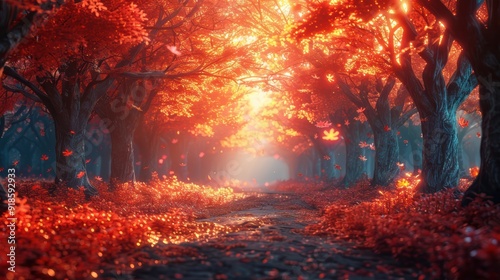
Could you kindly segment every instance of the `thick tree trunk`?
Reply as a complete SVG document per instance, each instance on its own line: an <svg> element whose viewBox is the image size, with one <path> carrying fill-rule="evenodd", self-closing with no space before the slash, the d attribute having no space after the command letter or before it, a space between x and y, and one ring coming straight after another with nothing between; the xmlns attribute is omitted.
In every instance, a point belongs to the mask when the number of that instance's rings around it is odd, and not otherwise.
<svg viewBox="0 0 500 280"><path fill-rule="evenodd" d="M431 115L423 116L422 126L423 142L424 147L423 150L422 180L419 187L420 190L425 193L433 193L446 188L453 188L458 185L459 173L458 157L459 147L459 143L457 135L457 131L456 114L455 110L446 110L443 108Z"/></svg>
<svg viewBox="0 0 500 280"><path fill-rule="evenodd" d="M92 186L88 179L86 168L85 149L85 129L88 118L80 119L80 123L75 125L75 129L66 120L62 120L55 119L56 141L56 176L55 180L56 184L76 189L83 187L86 195L88 197L98 194L97 190Z"/></svg>
<svg viewBox="0 0 500 280"><path fill-rule="evenodd" d="M481 164L479 174L476 179L466 192L462 204L466 205L478 194L483 193L490 197L493 202L500 203L500 113L500 78L497 78L489 83L485 83L485 81L481 81L480 94L480 107L483 117L481 126L482 130L481 146L480 150L481 160Z"/></svg>
<svg viewBox="0 0 500 280"><path fill-rule="evenodd" d="M387 131L381 130L383 131L374 130L374 138L376 150L375 159L375 164L374 175L371 184L374 186L378 185L382 186L386 186L390 184L395 178L399 172L399 168L397 164L399 157L399 148L398 141L396 133L392 130Z"/></svg>
<svg viewBox="0 0 500 280"><path fill-rule="evenodd" d="M345 165L346 172L341 184L342 186L347 188L351 186L360 180L365 172L364 162L359 159L359 155L363 155L363 149L359 147L358 142L359 144L359 137L358 139L346 140L345 147L346 145L346 167Z"/></svg>
<svg viewBox="0 0 500 280"><path fill-rule="evenodd" d="M114 123L113 129L110 130L111 142L112 149L111 150L111 163L110 186L111 190L115 189L117 184L128 183L134 183L135 181L134 159L133 138L137 122L132 122L118 121Z"/></svg>

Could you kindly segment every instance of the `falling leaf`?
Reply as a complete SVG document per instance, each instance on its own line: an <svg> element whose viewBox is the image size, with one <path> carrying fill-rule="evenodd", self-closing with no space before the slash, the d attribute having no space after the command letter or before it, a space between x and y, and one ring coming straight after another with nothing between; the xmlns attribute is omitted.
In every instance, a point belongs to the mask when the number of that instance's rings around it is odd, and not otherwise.
<svg viewBox="0 0 500 280"><path fill-rule="evenodd" d="M199 155L200 158L203 158L205 154L204 152L200 152Z"/></svg>
<svg viewBox="0 0 500 280"><path fill-rule="evenodd" d="M344 122L345 126L349 126L350 124L349 120L345 120Z"/></svg>
<svg viewBox="0 0 500 280"><path fill-rule="evenodd" d="M330 156L326 155L322 157L324 158L322 159L326 160L330 160L331 159Z"/></svg>
<svg viewBox="0 0 500 280"><path fill-rule="evenodd" d="M43 161L47 161L49 158L46 154L42 154L41 158L39 158Z"/></svg>
<svg viewBox="0 0 500 280"><path fill-rule="evenodd" d="M175 46L167 46L167 49L172 53L177 56L180 56L181 54L181 52L177 50L177 47Z"/></svg>
<svg viewBox="0 0 500 280"><path fill-rule="evenodd" d="M375 151L376 149L374 142L373 144L372 142L369 146L370 150L371 150Z"/></svg>
<svg viewBox="0 0 500 280"><path fill-rule="evenodd" d="M477 132L476 135L478 138L481 138L481 133L479 132Z"/></svg>
<svg viewBox="0 0 500 280"><path fill-rule="evenodd" d="M174 144L176 144L178 141L179 140L175 138L173 139L172 139L171 143Z"/></svg>
<svg viewBox="0 0 500 280"><path fill-rule="evenodd" d="M91 162L91 159L86 159L85 163L87 164Z"/></svg>
<svg viewBox="0 0 500 280"><path fill-rule="evenodd" d="M319 128L326 128L331 126L332 125L331 122L325 121L318 121L315 126Z"/></svg>
<svg viewBox="0 0 500 280"><path fill-rule="evenodd" d="M339 132L334 130L332 127L329 131L325 130L324 133L324 137L323 135L322 139L330 141L335 141L339 139Z"/></svg>
<svg viewBox="0 0 500 280"><path fill-rule="evenodd" d="M340 170L341 170L341 166L337 164L334 165L335 169Z"/></svg>
<svg viewBox="0 0 500 280"><path fill-rule="evenodd" d="M313 79L320 79L320 77L315 74L311 76Z"/></svg>
<svg viewBox="0 0 500 280"><path fill-rule="evenodd" d="M406 146L409 142L408 140L403 140L403 142Z"/></svg>
<svg viewBox="0 0 500 280"><path fill-rule="evenodd" d="M391 128L387 125L384 126L384 131L386 132L391 131Z"/></svg>
<svg viewBox="0 0 500 280"><path fill-rule="evenodd" d="M73 153L73 151L66 149L62 152L62 155L65 157L71 156Z"/></svg>
<svg viewBox="0 0 500 280"><path fill-rule="evenodd" d="M405 170L405 164L403 163L397 162L397 166L398 166L400 170Z"/></svg>
<svg viewBox="0 0 500 280"><path fill-rule="evenodd" d="M75 176L80 179L81 178L85 175L85 171L81 171Z"/></svg>
<svg viewBox="0 0 500 280"><path fill-rule="evenodd" d="M360 143L358 144L360 148L365 148L369 147L369 143L368 145L365 141L360 141Z"/></svg>
<svg viewBox="0 0 500 280"><path fill-rule="evenodd" d="M99 181L103 181L103 178L99 176L95 176L95 178L94 176L95 180Z"/></svg>
<svg viewBox="0 0 500 280"><path fill-rule="evenodd" d="M357 109L357 113L363 113L366 109L367 108L361 107Z"/></svg>
<svg viewBox="0 0 500 280"><path fill-rule="evenodd" d="M334 76L331 74L327 74L326 77L329 83L330 81L330 83L334 82Z"/></svg>
<svg viewBox="0 0 500 280"><path fill-rule="evenodd" d="M72 135L76 134L75 133L75 131L71 130L70 133Z"/></svg>
<svg viewBox="0 0 500 280"><path fill-rule="evenodd" d="M17 166L19 164L19 160L17 160L12 163L13 166Z"/></svg>
<svg viewBox="0 0 500 280"><path fill-rule="evenodd" d="M367 158L365 156L361 155L358 157L361 161L367 161Z"/></svg>
<svg viewBox="0 0 500 280"><path fill-rule="evenodd" d="M468 126L469 126L469 121L462 117L461 116L458 120L458 123L460 127L464 128Z"/></svg>

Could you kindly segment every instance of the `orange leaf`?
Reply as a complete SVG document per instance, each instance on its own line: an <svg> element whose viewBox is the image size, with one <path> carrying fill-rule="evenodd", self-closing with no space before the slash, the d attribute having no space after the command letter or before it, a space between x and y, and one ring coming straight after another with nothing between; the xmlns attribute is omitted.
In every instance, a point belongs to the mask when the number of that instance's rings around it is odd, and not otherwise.
<svg viewBox="0 0 500 280"><path fill-rule="evenodd" d="M458 120L458 123L460 127L464 128L468 126L469 126L469 121L462 117L461 116Z"/></svg>

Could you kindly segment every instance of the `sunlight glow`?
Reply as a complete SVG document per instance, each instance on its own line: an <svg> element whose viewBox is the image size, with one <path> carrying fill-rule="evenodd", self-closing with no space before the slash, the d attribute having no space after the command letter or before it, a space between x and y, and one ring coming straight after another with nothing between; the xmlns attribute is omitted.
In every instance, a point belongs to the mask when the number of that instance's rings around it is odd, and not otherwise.
<svg viewBox="0 0 500 280"><path fill-rule="evenodd" d="M401 5L404 12L404 13L408 13L409 9L409 4L405 1L401 1L402 3Z"/></svg>
<svg viewBox="0 0 500 280"><path fill-rule="evenodd" d="M269 96L269 93L260 89L256 89L254 92L249 95L248 99L253 111L256 112L262 109L265 105L269 104L272 100Z"/></svg>

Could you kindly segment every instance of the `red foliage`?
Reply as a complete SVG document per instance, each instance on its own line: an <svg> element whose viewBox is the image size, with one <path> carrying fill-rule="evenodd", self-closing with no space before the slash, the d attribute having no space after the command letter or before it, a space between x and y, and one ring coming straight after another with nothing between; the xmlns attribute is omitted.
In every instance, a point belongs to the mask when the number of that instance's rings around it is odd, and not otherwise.
<svg viewBox="0 0 500 280"><path fill-rule="evenodd" d="M389 253L400 259L413 261L425 266L432 278L461 279L499 279L500 253L500 206L479 200L475 201L467 208L460 208L461 195L457 195L455 189L430 195L415 195L412 187L416 182L398 181L396 190L388 191L377 191L365 184L348 190L334 190L335 196L326 193L327 197L337 197L335 202L326 208L320 224L308 227L308 231L315 234L327 234L357 242L380 253ZM355 194L365 194L360 198Z"/></svg>
<svg viewBox="0 0 500 280"><path fill-rule="evenodd" d="M223 204L238 197L228 188L215 189L198 185L181 183L174 179L163 181L156 179L150 184L138 184L133 187L124 186L115 192L107 192L107 185L97 182L101 195L90 202L86 201L82 190L69 189L51 196L48 193L53 184L25 183L18 185L19 196L16 207L17 228L16 235L16 274L7 274L7 279L44 279L52 276L58 279L74 279L101 278L102 273L127 274L132 269L158 260L149 256L144 249L150 246L157 255L186 255L186 248L171 249L167 253L162 245L206 238L233 230L227 227L211 223L195 221L196 214L193 210ZM6 255L2 251L0 269L7 272ZM0 232L0 238L7 241L7 227L3 226Z"/></svg>

